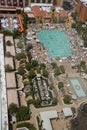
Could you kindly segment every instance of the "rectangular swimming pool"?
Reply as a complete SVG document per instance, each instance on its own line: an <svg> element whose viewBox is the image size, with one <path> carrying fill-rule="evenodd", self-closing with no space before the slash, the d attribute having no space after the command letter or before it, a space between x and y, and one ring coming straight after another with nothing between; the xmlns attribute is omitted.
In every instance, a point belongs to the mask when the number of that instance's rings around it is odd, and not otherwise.
<svg viewBox="0 0 87 130"><path fill-rule="evenodd" d="M64 32L59 30L54 29L52 30L39 30L41 31L37 32L37 35L39 39L41 44L45 46L48 52L48 53L50 56L56 58L54 57L61 56L71 56L72 54L72 52L70 48L71 43Z"/></svg>
<svg viewBox="0 0 87 130"><path fill-rule="evenodd" d="M76 77L77 78L68 78L68 82L70 83L70 86L75 95L80 98L81 97L86 97L85 88L85 87L81 79Z"/></svg>

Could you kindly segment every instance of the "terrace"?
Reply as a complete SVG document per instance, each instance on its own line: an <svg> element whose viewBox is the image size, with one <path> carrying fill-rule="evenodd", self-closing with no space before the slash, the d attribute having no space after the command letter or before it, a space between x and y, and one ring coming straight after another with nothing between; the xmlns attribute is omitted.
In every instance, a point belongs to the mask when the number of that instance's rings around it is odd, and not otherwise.
<svg viewBox="0 0 87 130"><path fill-rule="evenodd" d="M7 30L13 31L14 29L18 29L19 27L19 22L17 17L2 17L0 18L1 22L1 28Z"/></svg>
<svg viewBox="0 0 87 130"><path fill-rule="evenodd" d="M35 96L37 100L39 97L42 102L41 104L43 105L41 106L48 105L50 104L50 101L52 97L50 97L50 94L48 89L49 89L47 84L47 80L42 77L36 77L34 81L33 82L33 88L35 92Z"/></svg>
<svg viewBox="0 0 87 130"><path fill-rule="evenodd" d="M7 89L11 89L16 88L16 82L15 73L13 72L9 73L6 73L6 79L7 85Z"/></svg>
<svg viewBox="0 0 87 130"><path fill-rule="evenodd" d="M12 70L14 70L14 65L12 56L11 58L5 57L5 64L11 66Z"/></svg>
<svg viewBox="0 0 87 130"><path fill-rule="evenodd" d="M8 101L8 106L13 103L19 105L18 98L17 90L15 89L7 89L7 93Z"/></svg>

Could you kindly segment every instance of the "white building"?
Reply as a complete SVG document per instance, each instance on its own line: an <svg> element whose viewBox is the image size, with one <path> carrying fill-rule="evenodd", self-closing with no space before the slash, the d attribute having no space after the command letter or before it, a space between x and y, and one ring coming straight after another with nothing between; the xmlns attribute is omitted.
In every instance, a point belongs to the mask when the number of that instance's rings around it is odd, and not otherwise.
<svg viewBox="0 0 87 130"><path fill-rule="evenodd" d="M52 119L57 119L58 117L57 111L55 110L50 110L52 111L48 111L40 112L40 117L42 122L43 120L42 127L43 125L43 129L48 130L52 130L52 127L50 121Z"/></svg>
<svg viewBox="0 0 87 130"><path fill-rule="evenodd" d="M64 108L62 109L65 117L69 117L73 116L73 114L71 108L67 107L68 108Z"/></svg>
<svg viewBox="0 0 87 130"><path fill-rule="evenodd" d="M8 130L8 115L7 102L6 87L5 75L4 60L4 55L3 40L3 34L0 34L0 130Z"/></svg>

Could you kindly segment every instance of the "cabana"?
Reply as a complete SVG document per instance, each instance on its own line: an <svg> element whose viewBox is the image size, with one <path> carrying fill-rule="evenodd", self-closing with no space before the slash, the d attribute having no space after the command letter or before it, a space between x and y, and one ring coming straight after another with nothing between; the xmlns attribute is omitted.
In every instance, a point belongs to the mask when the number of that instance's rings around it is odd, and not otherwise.
<svg viewBox="0 0 87 130"><path fill-rule="evenodd" d="M67 107L68 108L64 108L62 109L65 117L69 117L73 116L73 114L71 108Z"/></svg>
<svg viewBox="0 0 87 130"><path fill-rule="evenodd" d="M39 43L41 41L38 39L36 39L36 42Z"/></svg>

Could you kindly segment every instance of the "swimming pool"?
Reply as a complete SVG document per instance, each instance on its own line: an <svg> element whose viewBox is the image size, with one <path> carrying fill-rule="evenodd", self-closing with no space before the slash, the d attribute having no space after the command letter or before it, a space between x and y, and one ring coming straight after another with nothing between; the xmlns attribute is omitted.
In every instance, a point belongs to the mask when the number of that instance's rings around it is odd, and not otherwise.
<svg viewBox="0 0 87 130"><path fill-rule="evenodd" d="M86 93L84 92L86 92L85 87L81 79L79 78L68 78L68 80L70 84L70 86L72 90L75 94L77 97L86 97Z"/></svg>
<svg viewBox="0 0 87 130"><path fill-rule="evenodd" d="M71 43L64 32L59 30L53 29L55 30L40 30L38 33L37 31L37 35L39 39L41 44L45 46L48 52L48 53L51 57L64 56L71 56L72 54L72 52L70 48Z"/></svg>

